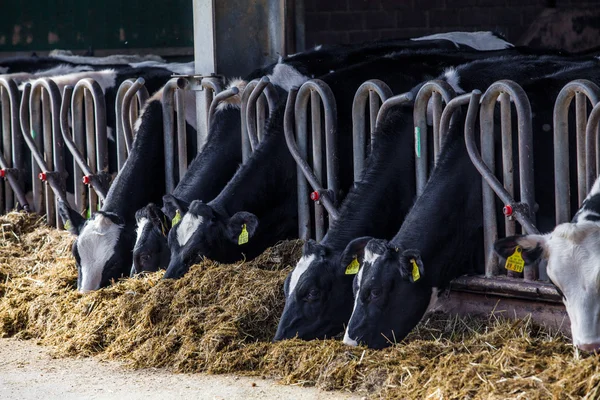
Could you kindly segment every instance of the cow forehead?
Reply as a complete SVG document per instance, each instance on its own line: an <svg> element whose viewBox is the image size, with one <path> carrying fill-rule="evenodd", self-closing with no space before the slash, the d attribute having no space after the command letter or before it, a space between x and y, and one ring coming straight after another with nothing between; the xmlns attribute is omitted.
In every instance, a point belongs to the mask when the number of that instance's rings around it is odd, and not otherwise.
<svg viewBox="0 0 600 400"><path fill-rule="evenodd" d="M309 255L305 255L301 257L291 274L289 288L288 292L290 296L294 291L301 277L305 274L309 267L316 258L314 254Z"/></svg>
<svg viewBox="0 0 600 400"><path fill-rule="evenodd" d="M356 282L358 290L360 290L363 279L366 272L364 271L367 269L372 270L376 262L382 255L371 251L366 247L363 259L363 264L359 270L356 278Z"/></svg>
<svg viewBox="0 0 600 400"><path fill-rule="evenodd" d="M589 281L600 277L600 225L589 223L580 223L578 224L563 224L558 226L548 239L548 274L551 279L563 289L565 284L572 282L579 282L583 280Z"/></svg>
<svg viewBox="0 0 600 400"><path fill-rule="evenodd" d="M193 235L204 222L204 217L188 213L183 216L183 217L177 226L176 233L179 246L182 247L188 242Z"/></svg>

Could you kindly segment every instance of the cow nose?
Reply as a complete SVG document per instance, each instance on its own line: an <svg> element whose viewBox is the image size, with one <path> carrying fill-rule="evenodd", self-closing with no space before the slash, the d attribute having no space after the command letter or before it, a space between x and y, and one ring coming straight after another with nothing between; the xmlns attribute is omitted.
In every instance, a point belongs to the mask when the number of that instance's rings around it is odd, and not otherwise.
<svg viewBox="0 0 600 400"><path fill-rule="evenodd" d="M355 347L358 346L358 342L350 337L348 333L348 330L346 330L343 340L343 343L347 345Z"/></svg>
<svg viewBox="0 0 600 400"><path fill-rule="evenodd" d="M580 344L578 344L577 347L581 350L588 352L598 352L600 349L600 342L596 342L598 343Z"/></svg>

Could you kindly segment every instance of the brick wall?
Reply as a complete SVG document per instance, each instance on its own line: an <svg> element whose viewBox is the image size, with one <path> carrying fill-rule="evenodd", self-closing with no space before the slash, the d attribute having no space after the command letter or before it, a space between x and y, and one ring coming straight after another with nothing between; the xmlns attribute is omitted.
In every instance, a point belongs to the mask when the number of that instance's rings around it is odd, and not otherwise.
<svg viewBox="0 0 600 400"><path fill-rule="evenodd" d="M495 30L505 35L509 41L516 42L535 18L549 4L556 4L558 8L590 5L590 0L581 1L577 0L305 0L306 47L310 47L319 44L349 43L390 38L415 37L440 32L456 30L472 31L481 30Z"/></svg>

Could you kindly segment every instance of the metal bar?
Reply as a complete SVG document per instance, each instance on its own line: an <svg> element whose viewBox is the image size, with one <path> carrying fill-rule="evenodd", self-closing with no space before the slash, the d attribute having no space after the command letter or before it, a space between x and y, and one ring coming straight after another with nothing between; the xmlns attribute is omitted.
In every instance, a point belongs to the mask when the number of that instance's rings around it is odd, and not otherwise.
<svg viewBox="0 0 600 400"><path fill-rule="evenodd" d="M585 147L585 133L587 121L587 100L585 95L578 91L575 96L576 129L577 169L578 191L578 206L580 208L587 194L586 181L586 170Z"/></svg>
<svg viewBox="0 0 600 400"><path fill-rule="evenodd" d="M298 202L298 210L299 238L305 240L311 239L311 224L309 200L307 196L308 186L302 169L310 168L306 162L307 150L306 138L302 139L299 135L295 133L295 123L294 106L296 102L298 91L298 87L293 87L289 91L284 114L284 133L288 147L297 164L297 184L298 190L297 194Z"/></svg>
<svg viewBox="0 0 600 400"><path fill-rule="evenodd" d="M311 90L310 95L311 123L311 134L313 151L312 162L313 171L316 177L322 182L324 181L323 172L323 157L322 153L323 149L322 143L323 141L321 105L319 93ZM317 241L321 241L325 234L325 215L323 207L319 202L315 202L314 205L315 227L315 238ZM328 164L330 160L326 160L326 164Z"/></svg>
<svg viewBox="0 0 600 400"><path fill-rule="evenodd" d="M427 123L427 113L429 101L433 96L433 93L439 93L446 104L457 94L447 82L439 80L434 80L424 84L420 89L416 95L413 115L415 131L416 173L417 195L422 193L428 177L428 162ZM440 104L439 103L437 111L434 106L432 112L435 110L437 119L441 117ZM434 137L434 142L439 142L439 138ZM439 126L438 121L435 125ZM438 155L434 154L434 158Z"/></svg>
<svg viewBox="0 0 600 400"><path fill-rule="evenodd" d="M266 123L268 108L267 102L265 96L261 96L257 99L256 106L256 116L257 121L256 123L257 133L257 137L259 144L263 140Z"/></svg>
<svg viewBox="0 0 600 400"><path fill-rule="evenodd" d="M188 165L187 144L187 138L185 102L184 93L182 89L174 91L175 101L175 106L177 118L177 148L178 176L179 180L182 178L187 170Z"/></svg>
<svg viewBox="0 0 600 400"><path fill-rule="evenodd" d="M0 101L2 120L2 146L1 153L6 155L10 158L6 161L12 164L11 140L12 136L11 133L10 102L9 97L5 88L0 87ZM9 184L5 182L0 182L0 212L9 212L13 207L12 205L13 195Z"/></svg>
<svg viewBox="0 0 600 400"><path fill-rule="evenodd" d="M204 91L204 97L203 101L197 101L197 110L198 115L206 115L206 121L198 121L198 126L206 126L206 133L201 129L197 129L197 152L200 153L206 142L209 130L210 116L210 107L216 94L220 93L223 89L220 78L214 76L206 77L201 80L200 85ZM206 109L199 112L203 103ZM196 60L197 64L198 60Z"/></svg>
<svg viewBox="0 0 600 400"><path fill-rule="evenodd" d="M451 289L456 290L478 292L483 292L487 294L496 294L539 301L549 301L562 303L562 297L557 291L555 286L549 283L535 282L524 282L519 279L499 277L492 279L475 276L464 276L454 279L451 283Z"/></svg>
<svg viewBox="0 0 600 400"><path fill-rule="evenodd" d="M121 125L122 134L125 140L127 158L131 150L133 142L132 116L131 110L135 108L133 101L134 96L137 96L140 109L148 98L148 92L144 85L145 85L145 80L140 77L133 82L128 80L127 89L122 97L121 115L117 117L117 124Z"/></svg>
<svg viewBox="0 0 600 400"><path fill-rule="evenodd" d="M454 117L456 111L463 106L469 104L471 97L471 93L467 93L462 95L461 95L454 98L449 102L444 109L440 118L440 140L442 144L445 136L448 132L450 125Z"/></svg>
<svg viewBox="0 0 600 400"><path fill-rule="evenodd" d="M568 121L569 107L573 99L577 93L583 93L589 99L594 107L600 98L600 88L595 84L587 80L576 80L565 85L558 95L554 107L553 119L554 133L554 155L555 177L555 197L556 219L557 224L563 223L569 221L571 217L570 200L569 152L569 130Z"/></svg>
<svg viewBox="0 0 600 400"><path fill-rule="evenodd" d="M217 109L218 104L233 96L237 95L239 93L239 89L236 87L232 87L232 88L222 91L215 95L209 107L208 120L209 131Z"/></svg>
<svg viewBox="0 0 600 400"><path fill-rule="evenodd" d="M374 134L377 123L377 117L379 110L382 106L378 106L376 94L383 105L393 94L389 86L382 81L373 79L365 82L358 88L355 94L352 107L353 146L354 183L360 181L364 168L367 156L366 151L367 146L366 123L365 108L369 99L369 107L370 115L369 119L371 136Z"/></svg>
<svg viewBox="0 0 600 400"><path fill-rule="evenodd" d="M10 121L10 132L4 131L4 134L9 134L10 140L10 149L8 152L5 146L3 154L0 154L0 166L4 172L4 177L8 182L18 202L25 211L29 211L30 207L26 198L23 183L23 179L21 174L25 173L21 150L23 145L21 135L21 128L19 118L19 92L16 83L11 79L5 79L0 77L0 87L3 93L2 102L3 110L6 102L9 107L8 115L3 112L3 123Z"/></svg>
<svg viewBox="0 0 600 400"><path fill-rule="evenodd" d="M389 112L396 107L405 105L409 104L413 101L414 97L411 92L407 92L402 94L393 96L387 99L382 105L379 111L377 116L377 120L376 124L380 126L380 124L387 114Z"/></svg>
<svg viewBox="0 0 600 400"><path fill-rule="evenodd" d="M597 155L600 154L600 135L599 131L600 115L600 105L596 104L593 108L589 116L586 128L586 185L589 193L597 177L597 173L600 169L600 157Z"/></svg>

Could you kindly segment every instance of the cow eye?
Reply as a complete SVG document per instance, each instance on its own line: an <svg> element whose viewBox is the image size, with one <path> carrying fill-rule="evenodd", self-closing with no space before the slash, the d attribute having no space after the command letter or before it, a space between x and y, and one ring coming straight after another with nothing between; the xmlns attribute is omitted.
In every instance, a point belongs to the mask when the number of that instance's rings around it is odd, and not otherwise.
<svg viewBox="0 0 600 400"><path fill-rule="evenodd" d="M382 290L378 288L374 288L370 290L369 297L369 301L374 300L380 297L382 293Z"/></svg>
<svg viewBox="0 0 600 400"><path fill-rule="evenodd" d="M142 254L140 257L141 262L145 263L150 261L151 260L151 256L149 254L145 253L146 254Z"/></svg>
<svg viewBox="0 0 600 400"><path fill-rule="evenodd" d="M307 300L306 301L310 302L318 300L320 297L321 292L320 291L318 288L312 288L307 294L305 298Z"/></svg>

